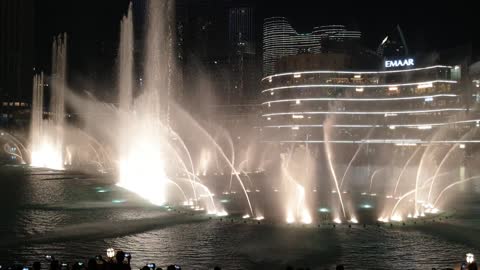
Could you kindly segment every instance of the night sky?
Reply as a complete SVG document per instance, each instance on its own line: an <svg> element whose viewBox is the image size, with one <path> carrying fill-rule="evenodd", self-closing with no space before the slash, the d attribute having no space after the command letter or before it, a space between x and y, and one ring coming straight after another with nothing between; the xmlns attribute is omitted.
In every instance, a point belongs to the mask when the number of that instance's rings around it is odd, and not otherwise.
<svg viewBox="0 0 480 270"><path fill-rule="evenodd" d="M346 24L349 29L363 31L363 45L375 50L381 40L399 24L404 32L408 44L412 52L426 52L447 49L470 43L479 48L480 23L474 17L474 7L471 1L397 1L351 1L333 0L329 1L311 0L279 1L268 0L264 1L249 1L256 6L257 14L260 18L272 16L286 16L299 32L309 32L316 26L328 24ZM75 1L55 0L37 0L36 21L36 65L44 69L48 68L51 38L54 34L65 31L69 33L70 64L80 78L83 72L89 76L93 73L103 78L101 66L113 65L118 41L119 21L128 6L128 0ZM229 0L235 4L241 1ZM261 30L261 25L257 28Z"/></svg>

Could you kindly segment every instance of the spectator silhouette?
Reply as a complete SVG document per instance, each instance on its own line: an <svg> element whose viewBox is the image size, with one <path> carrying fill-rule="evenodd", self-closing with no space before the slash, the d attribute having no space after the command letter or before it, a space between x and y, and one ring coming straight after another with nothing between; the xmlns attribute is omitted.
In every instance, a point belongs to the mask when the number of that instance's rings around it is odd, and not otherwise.
<svg viewBox="0 0 480 270"><path fill-rule="evenodd" d="M97 270L97 264L96 259L92 258L90 259L89 260L87 266L87 270Z"/></svg>
<svg viewBox="0 0 480 270"><path fill-rule="evenodd" d="M50 270L60 270L60 265L58 260L52 260L50 264Z"/></svg>
<svg viewBox="0 0 480 270"><path fill-rule="evenodd" d="M41 270L41 266L40 262L34 262L32 266L32 269L35 270Z"/></svg>
<svg viewBox="0 0 480 270"><path fill-rule="evenodd" d="M131 268L129 262L125 262L125 253L122 251L120 250L116 252L115 256L115 260L112 260L108 265L107 270L131 270Z"/></svg>

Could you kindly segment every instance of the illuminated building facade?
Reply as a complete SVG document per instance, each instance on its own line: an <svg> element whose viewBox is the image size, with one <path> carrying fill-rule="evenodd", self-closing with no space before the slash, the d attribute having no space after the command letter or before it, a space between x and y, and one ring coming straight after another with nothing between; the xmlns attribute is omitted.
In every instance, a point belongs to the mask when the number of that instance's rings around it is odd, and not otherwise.
<svg viewBox="0 0 480 270"><path fill-rule="evenodd" d="M461 67L441 65L425 66L416 66L414 59L406 59L388 60L397 63L398 67L384 61L379 70L364 70L345 65L354 61L348 61L348 56L338 56L341 61L334 61L330 59L328 63L312 68L302 69L296 64L286 72L273 74L262 79L263 109L263 122L262 133L264 142L281 143L320 143L357 144L405 146L412 146L433 143L443 144L480 142L473 140L471 136L463 136L470 128L479 126L480 120L473 106L469 109L467 99L473 99L473 105L477 102L476 96L469 95L461 81Z"/></svg>
<svg viewBox="0 0 480 270"><path fill-rule="evenodd" d="M361 33L357 31L349 31L342 25L332 25L315 27L311 33L300 34L291 25L285 17L272 17L264 19L263 32L263 72L265 77L276 73L276 63L281 57L296 55L304 53L319 53L344 51L348 51L352 50L358 46L361 37Z"/></svg>

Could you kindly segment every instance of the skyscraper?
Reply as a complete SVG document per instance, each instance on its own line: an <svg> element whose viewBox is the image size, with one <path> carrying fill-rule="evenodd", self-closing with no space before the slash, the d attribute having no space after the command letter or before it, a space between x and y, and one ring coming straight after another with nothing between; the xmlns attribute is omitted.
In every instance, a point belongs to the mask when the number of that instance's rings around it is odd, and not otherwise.
<svg viewBox="0 0 480 270"><path fill-rule="evenodd" d="M33 67L33 48L34 26L33 22L34 8L33 0L2 0L0 3L0 98L6 101L28 100L31 96Z"/></svg>
<svg viewBox="0 0 480 270"><path fill-rule="evenodd" d="M404 56L408 56L409 52L407 44L405 38L401 29L399 25L397 25L394 30L385 37L382 42L377 49L377 54L382 57L388 58L393 57Z"/></svg>
<svg viewBox="0 0 480 270"><path fill-rule="evenodd" d="M290 24L286 18L282 17L272 17L265 19L263 29L263 72L265 77L275 73L275 67L277 62L281 57L307 53L338 52L344 52L354 49L359 43L361 37L361 33L357 31L349 31L342 25L332 25L315 27L311 33L306 33L302 34L297 32Z"/></svg>
<svg viewBox="0 0 480 270"><path fill-rule="evenodd" d="M229 27L228 34L230 50L229 61L231 77L231 84L228 95L229 103L235 103L239 100L248 98L249 94L256 91L259 78L257 78L258 70L257 71L256 58L257 54L255 38L256 38L254 9L250 7L237 7L229 9Z"/></svg>

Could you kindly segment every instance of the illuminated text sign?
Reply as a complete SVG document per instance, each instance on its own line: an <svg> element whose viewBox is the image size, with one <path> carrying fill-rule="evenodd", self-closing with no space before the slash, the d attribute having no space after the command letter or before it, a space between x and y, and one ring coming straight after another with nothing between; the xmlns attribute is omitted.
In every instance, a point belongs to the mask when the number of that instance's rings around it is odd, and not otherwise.
<svg viewBox="0 0 480 270"><path fill-rule="evenodd" d="M414 59L410 58L409 59L391 60L389 60L385 61L385 66L386 68L399 67L414 66Z"/></svg>

